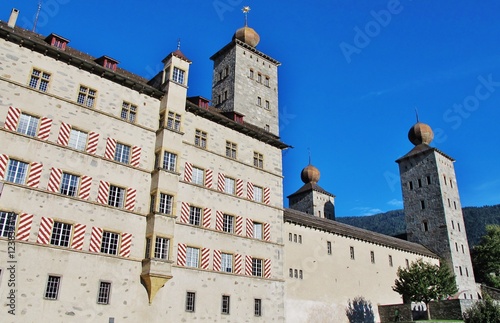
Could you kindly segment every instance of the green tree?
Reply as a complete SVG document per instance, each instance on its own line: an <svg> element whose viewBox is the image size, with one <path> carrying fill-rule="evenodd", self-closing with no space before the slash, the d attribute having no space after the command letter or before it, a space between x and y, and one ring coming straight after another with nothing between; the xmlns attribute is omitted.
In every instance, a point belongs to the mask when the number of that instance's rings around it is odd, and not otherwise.
<svg viewBox="0 0 500 323"><path fill-rule="evenodd" d="M500 305L494 303L492 299L485 294L485 299L481 301L476 302L472 307L465 311L463 315L465 323L500 323Z"/></svg>
<svg viewBox="0 0 500 323"><path fill-rule="evenodd" d="M402 295L404 304L412 301L417 302L423 302L426 304L428 317L430 320L429 302L432 300L440 300L458 292L455 281L455 276L449 269L445 262L441 260L441 266L431 264L420 259L411 264L408 269L399 267L397 273L398 277L395 281L395 284L392 289Z"/></svg>
<svg viewBox="0 0 500 323"><path fill-rule="evenodd" d="M476 281L480 282L495 288L500 289L500 225L488 225L486 228L486 233L482 238L479 244L474 247L472 251L472 259Z"/></svg>

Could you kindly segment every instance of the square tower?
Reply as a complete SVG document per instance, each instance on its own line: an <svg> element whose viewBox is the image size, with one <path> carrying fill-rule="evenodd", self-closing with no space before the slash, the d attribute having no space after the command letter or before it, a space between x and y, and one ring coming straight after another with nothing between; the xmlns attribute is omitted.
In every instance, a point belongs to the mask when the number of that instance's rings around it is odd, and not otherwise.
<svg viewBox="0 0 500 323"><path fill-rule="evenodd" d="M410 141L416 145L410 152L396 161L399 165L403 197L408 240L423 245L441 257L453 271L456 277L456 282L460 298L478 299L478 294L473 272L466 232L453 163L454 159L435 148L428 146L434 136L429 125L418 123L410 129L409 135Z"/></svg>
<svg viewBox="0 0 500 323"><path fill-rule="evenodd" d="M231 42L211 57L214 62L212 93L212 104L222 112L234 116L235 121L248 123L269 132L275 136L279 136L278 110L278 89L277 68L281 63L256 49L259 38L258 34L251 28L245 26L236 32Z"/></svg>

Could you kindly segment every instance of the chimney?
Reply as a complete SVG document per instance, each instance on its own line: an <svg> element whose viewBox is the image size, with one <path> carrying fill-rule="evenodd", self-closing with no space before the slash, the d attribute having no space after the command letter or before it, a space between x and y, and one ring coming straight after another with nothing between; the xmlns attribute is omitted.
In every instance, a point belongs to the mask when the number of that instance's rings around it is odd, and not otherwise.
<svg viewBox="0 0 500 323"><path fill-rule="evenodd" d="M14 28L16 24L17 19L19 14L19 10L15 8L13 8L11 12L10 19L9 17L8 25L10 28Z"/></svg>

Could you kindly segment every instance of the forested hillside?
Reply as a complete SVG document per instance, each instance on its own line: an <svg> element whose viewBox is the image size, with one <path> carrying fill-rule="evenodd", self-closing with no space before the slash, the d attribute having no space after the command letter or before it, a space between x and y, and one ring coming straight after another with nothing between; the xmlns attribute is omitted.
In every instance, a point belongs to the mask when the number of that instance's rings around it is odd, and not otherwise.
<svg viewBox="0 0 500 323"><path fill-rule="evenodd" d="M343 223L388 235L394 236L406 233L406 228L403 210L395 210L370 216L356 217L337 217L336 220ZM463 208L464 218L469 244L471 248L478 243L480 239L485 233L485 226L488 224L500 224L500 205L493 206L473 207L467 207Z"/></svg>

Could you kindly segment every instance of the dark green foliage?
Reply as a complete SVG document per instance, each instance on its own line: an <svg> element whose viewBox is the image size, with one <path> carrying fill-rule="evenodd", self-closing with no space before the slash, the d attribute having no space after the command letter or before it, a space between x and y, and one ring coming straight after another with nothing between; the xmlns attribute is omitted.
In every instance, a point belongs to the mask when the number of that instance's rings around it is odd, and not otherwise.
<svg viewBox="0 0 500 323"><path fill-rule="evenodd" d="M391 288L401 295L405 303L413 302L423 302L427 304L432 300L441 300L450 295L455 294L458 290L455 283L455 277L443 261L440 266L430 264L420 259L412 263L408 269L399 267L397 273L398 277L395 281L395 285Z"/></svg>
<svg viewBox="0 0 500 323"><path fill-rule="evenodd" d="M372 306L370 302L366 300L361 296L356 296L353 300L349 300L348 306L346 309L346 314L350 323L374 323L375 320Z"/></svg>
<svg viewBox="0 0 500 323"><path fill-rule="evenodd" d="M500 323L500 305L494 303L492 299L487 296L483 301L479 301L470 308L463 314L465 323Z"/></svg>
<svg viewBox="0 0 500 323"><path fill-rule="evenodd" d="M339 222L376 232L392 236L396 236L406 232L406 226L403 210L396 210L371 216L353 217L338 217L335 219ZM489 224L496 224L500 225L500 204L494 206L472 207L467 207L463 208L464 220L468 238L469 248L477 244L485 233L485 227Z"/></svg>
<svg viewBox="0 0 500 323"><path fill-rule="evenodd" d="M500 225L488 225L486 228L486 234L482 237L481 242L472 249L472 259L476 281L494 288L500 289Z"/></svg>

